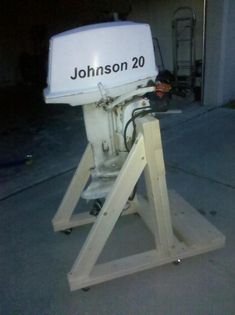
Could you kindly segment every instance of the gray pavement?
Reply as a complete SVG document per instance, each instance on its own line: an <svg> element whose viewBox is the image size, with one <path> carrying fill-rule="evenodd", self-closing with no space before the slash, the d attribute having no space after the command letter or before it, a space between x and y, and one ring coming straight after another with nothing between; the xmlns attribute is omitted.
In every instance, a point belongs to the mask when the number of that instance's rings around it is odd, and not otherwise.
<svg viewBox="0 0 235 315"><path fill-rule="evenodd" d="M70 268L89 231L90 226L85 226L74 230L70 236L53 232L50 221L58 206L85 145L85 134L80 112L76 109L65 109L50 118L44 126L40 141L36 137L34 150L35 160L31 166L18 166L13 169L1 170L3 178L1 185L0 220L0 314L7 315L133 315L235 315L235 183L235 110L220 108L189 107L183 114L161 118L163 144L167 169L167 181L169 189L174 189L220 230L227 238L225 248L216 251L187 259L177 266L170 264L105 283L94 286L89 292L77 291L71 293L68 287L66 275ZM104 250L101 260L107 260L153 248L153 239L137 215L121 218ZM78 211L90 206L84 203L78 205ZM33 129L33 137L39 133Z"/></svg>

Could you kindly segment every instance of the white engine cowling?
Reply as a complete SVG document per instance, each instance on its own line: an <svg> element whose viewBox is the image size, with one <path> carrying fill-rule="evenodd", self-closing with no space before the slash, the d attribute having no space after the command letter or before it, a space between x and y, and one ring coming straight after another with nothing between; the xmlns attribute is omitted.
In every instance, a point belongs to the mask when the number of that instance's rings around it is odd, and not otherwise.
<svg viewBox="0 0 235 315"><path fill-rule="evenodd" d="M49 66L47 83L48 87L44 91L45 99L47 103L67 103L73 105L82 105L100 101L104 95L113 98L146 85L149 80L154 79L158 73L155 62L151 33L149 25L131 22L110 22L81 27L53 36L50 41Z"/></svg>

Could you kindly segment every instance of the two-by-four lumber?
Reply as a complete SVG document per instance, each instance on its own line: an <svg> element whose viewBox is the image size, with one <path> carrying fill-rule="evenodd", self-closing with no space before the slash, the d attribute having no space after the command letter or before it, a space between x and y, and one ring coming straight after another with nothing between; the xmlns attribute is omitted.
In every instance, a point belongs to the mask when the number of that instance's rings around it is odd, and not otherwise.
<svg viewBox="0 0 235 315"><path fill-rule="evenodd" d="M72 275L68 275L70 287L71 290L74 290L107 281L144 270L182 259L205 253L209 251L217 249L224 246L225 238L223 234L219 231L209 222L178 194L174 191L170 191L169 194L173 212L173 226L177 236L180 235L180 239L177 239L174 235L174 247L168 252L160 252L155 249L114 260L97 265L95 265L88 277L81 278L77 278ZM146 200L139 195L136 204L136 209L138 213L142 206L143 212L148 208L148 204ZM154 233L152 221L145 221L152 232Z"/></svg>
<svg viewBox="0 0 235 315"><path fill-rule="evenodd" d="M178 194L174 191L169 191L170 203L171 204L172 222L175 235L186 245L190 247L194 248L196 255L196 249L200 250L206 247L208 251L223 246L225 242L225 236L203 216L196 210L184 199Z"/></svg>
<svg viewBox="0 0 235 315"><path fill-rule="evenodd" d="M146 164L144 141L143 136L140 134L134 144L111 190L106 198L105 202L81 250L73 266L69 275L69 280L76 278L81 278L88 277L96 262L107 240L113 229L116 222L121 214L132 191Z"/></svg>
<svg viewBox="0 0 235 315"><path fill-rule="evenodd" d="M141 212L141 216L145 216L144 211L150 211L146 215L153 217L147 220L151 220L153 225L156 246L158 251L167 251L171 249L174 244L174 241L170 211L168 195L165 177L165 169L163 155L159 121L150 116L146 116L137 120L137 132L141 132L144 136L144 140L147 164L144 172L149 208Z"/></svg>
<svg viewBox="0 0 235 315"><path fill-rule="evenodd" d="M65 224L60 224L60 226L62 229L63 230L77 227L85 225L94 223L96 221L97 217L93 215L91 215L87 210L86 212L76 213L72 215L69 221L70 222L65 222ZM131 201L128 207L124 209L121 215L123 216L132 214L136 212L136 208L135 205L136 205L135 201Z"/></svg>
<svg viewBox="0 0 235 315"><path fill-rule="evenodd" d="M159 125L157 120L149 116L137 120L137 126L138 136L112 188L109 193L101 210L68 276L71 291L77 289L119 277L183 258L206 252L224 245L225 237L194 210L187 211L189 207L183 200L179 201L177 195L173 199L173 221L170 212L168 196L165 178L165 171ZM147 194L147 200L140 197L133 202L128 212L138 212L153 233L156 246L153 250L126 257L99 265L95 264L119 217L123 212L126 202L143 170L144 170ZM60 207L53 221L54 229L58 230L63 227L76 226L93 222L95 218L90 218L87 213L71 215L90 175L90 170L94 163L90 144L86 150Z"/></svg>

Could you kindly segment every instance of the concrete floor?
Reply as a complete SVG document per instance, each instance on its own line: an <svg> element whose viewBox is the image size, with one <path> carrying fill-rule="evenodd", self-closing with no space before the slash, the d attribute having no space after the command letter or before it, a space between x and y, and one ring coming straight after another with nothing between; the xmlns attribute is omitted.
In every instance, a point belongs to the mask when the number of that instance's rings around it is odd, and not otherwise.
<svg viewBox="0 0 235 315"><path fill-rule="evenodd" d="M161 119L163 144L167 169L167 181L169 189L174 189L179 193L222 232L226 235L227 240L224 248L217 251L187 259L177 266L170 264L105 283L94 286L89 292L77 291L70 293L66 276L91 227L85 226L74 230L70 236L59 233L54 233L50 222L59 204L85 145L83 124L80 109L64 107L55 108L39 122L24 123L18 131L2 132L2 156L7 157L19 147L20 154L33 153L33 165L18 165L8 168L1 168L0 215L0 314L7 315L138 315L235 315L235 158L235 110L223 108L214 109L193 106L188 108L180 115L168 116ZM153 239L137 215L121 218L105 248L101 259L105 260L139 252L153 247Z"/></svg>

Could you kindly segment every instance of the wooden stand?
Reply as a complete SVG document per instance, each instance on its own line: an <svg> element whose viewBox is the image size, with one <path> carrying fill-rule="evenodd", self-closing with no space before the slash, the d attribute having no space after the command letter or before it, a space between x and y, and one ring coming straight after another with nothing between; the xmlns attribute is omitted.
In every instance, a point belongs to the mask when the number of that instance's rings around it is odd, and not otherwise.
<svg viewBox="0 0 235 315"><path fill-rule="evenodd" d="M90 170L95 166L90 143L87 147L61 204L52 222L55 232L94 222L90 232L68 276L71 291L82 288L143 270L216 249L223 246L226 238L212 225L176 193L170 193L171 213L170 211L168 195L166 184L161 138L158 120L148 116L137 120L137 138L98 216L94 217L88 213L72 214L90 175ZM153 234L155 241L155 249L98 265L96 262L120 215L133 213L138 212L145 223ZM137 195L127 211L123 210L136 183L143 171L145 179L147 194L147 199Z"/></svg>

